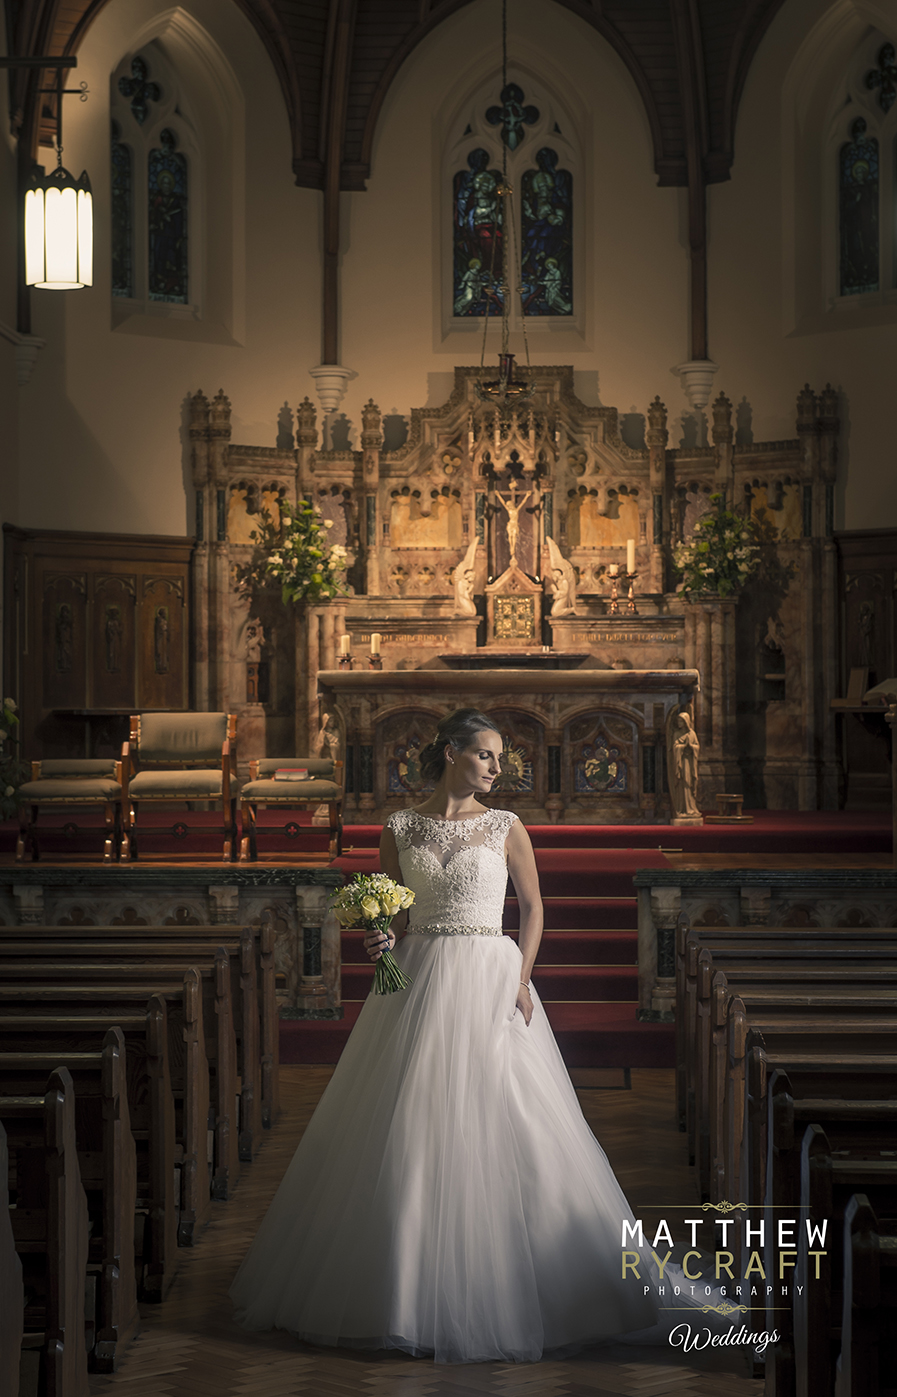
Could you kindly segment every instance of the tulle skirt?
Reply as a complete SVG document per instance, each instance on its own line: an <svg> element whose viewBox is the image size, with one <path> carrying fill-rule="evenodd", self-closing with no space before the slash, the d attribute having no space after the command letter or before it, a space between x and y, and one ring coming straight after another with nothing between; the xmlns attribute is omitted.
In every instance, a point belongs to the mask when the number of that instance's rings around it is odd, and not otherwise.
<svg viewBox="0 0 897 1397"><path fill-rule="evenodd" d="M369 998L230 1292L243 1325L251 1329L281 1328L315 1344L397 1349L447 1362L538 1360L543 1354L641 1329L655 1322L656 1302L633 1277L621 1280L621 1223L633 1215L607 1161L584 1118L537 993L530 1027L515 1008L522 956L515 942L506 936L409 934L398 944L396 958L414 983L405 991Z"/></svg>

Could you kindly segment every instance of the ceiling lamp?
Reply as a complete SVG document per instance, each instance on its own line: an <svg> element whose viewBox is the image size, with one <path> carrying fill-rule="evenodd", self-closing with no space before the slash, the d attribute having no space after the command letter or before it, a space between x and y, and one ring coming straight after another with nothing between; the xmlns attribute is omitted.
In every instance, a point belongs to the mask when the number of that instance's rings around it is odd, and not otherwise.
<svg viewBox="0 0 897 1397"><path fill-rule="evenodd" d="M43 289L67 290L91 286L93 279L93 219L91 186L86 171L76 181L62 165L61 147L57 146L58 168L49 175L35 169L25 196L25 283Z"/></svg>
<svg viewBox="0 0 897 1397"><path fill-rule="evenodd" d="M515 355L509 351L510 299L510 264L509 245L513 239L515 256L514 267L520 299L526 361L529 368L529 353L526 335L526 310L523 299L522 273L519 244L514 216L513 193L507 174L508 140L502 135L502 179L497 191L500 198L501 222L493 227L492 248L493 257L500 230L502 293L501 343L497 378L476 380L476 392L481 401L494 404L503 418L508 411L528 404L533 396L533 382L515 379ZM503 91L508 88L507 65L507 0L502 1L502 57ZM480 367L484 364L486 336L489 320L489 303L487 299ZM495 281L490 267L490 280Z"/></svg>
<svg viewBox="0 0 897 1397"><path fill-rule="evenodd" d="M0 58L0 68L54 68L58 74L55 86L38 92L56 95L56 136L57 168L47 175L36 164L24 196L24 223L25 281L28 286L56 290L79 289L93 284L93 216L91 184L85 170L77 181L62 165L62 99L65 94L75 93L85 102L90 92L85 82L72 89L63 88L63 71L78 65L76 57L33 56Z"/></svg>

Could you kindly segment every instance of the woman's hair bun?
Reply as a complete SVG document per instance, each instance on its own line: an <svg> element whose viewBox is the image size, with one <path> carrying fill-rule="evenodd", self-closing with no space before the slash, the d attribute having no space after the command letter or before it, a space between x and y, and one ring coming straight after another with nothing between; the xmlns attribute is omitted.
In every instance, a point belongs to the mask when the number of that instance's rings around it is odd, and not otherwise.
<svg viewBox="0 0 897 1397"><path fill-rule="evenodd" d="M439 723L435 738L422 749L420 755L420 764L423 777L428 781L436 782L442 777L445 767L445 747L450 746L456 751L463 751L472 744L477 733L484 730L500 733L498 725L483 712L470 708L463 708L446 715Z"/></svg>

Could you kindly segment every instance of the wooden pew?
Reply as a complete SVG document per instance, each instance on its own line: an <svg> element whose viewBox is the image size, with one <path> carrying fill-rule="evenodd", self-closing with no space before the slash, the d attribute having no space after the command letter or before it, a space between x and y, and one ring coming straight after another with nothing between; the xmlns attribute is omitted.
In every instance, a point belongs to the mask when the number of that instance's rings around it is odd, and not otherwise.
<svg viewBox="0 0 897 1397"><path fill-rule="evenodd" d="M897 1230L893 1221L880 1223L866 1193L858 1193L851 1196L844 1218L843 1249L844 1258L840 1366L838 1397L886 1397L895 1390L894 1371L897 1342Z"/></svg>
<svg viewBox="0 0 897 1397"><path fill-rule="evenodd" d="M732 985L728 974L718 970L712 977L709 1016L710 1030L703 1044L699 1071L707 1086L707 1101L702 1114L699 1156L701 1185L715 1200L728 1195L718 1190L734 1186L733 1177L738 1161L731 1151L740 1149L744 1132L731 1133L732 1119L727 1115L726 1098L739 1048L734 1041L730 1006L736 995L751 1023L768 1024L784 1019L809 1022L819 1017L852 1015L857 1022L867 1018L883 1019L897 1007L897 967L877 966L865 983L834 984L829 978L821 980L818 966L806 970L798 963L787 980L754 983L755 966L732 974Z"/></svg>
<svg viewBox="0 0 897 1397"><path fill-rule="evenodd" d="M42 996L57 1008L65 1004L83 1003L126 1011L153 992L160 992L169 1002L184 1006L184 969L176 963L152 962L146 964L67 960L34 960L3 960L0 990L0 1009L14 1003L18 992L25 990L37 1000ZM230 965L227 953L219 947L212 966L195 967L203 987L203 1018L207 1027L206 1050L214 1077L216 1119L215 1126L216 1146L212 1188L212 1198L227 1199L239 1176L238 1142L235 1124L237 1097L236 1049L232 1010Z"/></svg>
<svg viewBox="0 0 897 1397"><path fill-rule="evenodd" d="M138 1314L134 1259L136 1195L136 1152L129 1119L125 1042L120 1028L107 1031L100 1052L26 1052L0 1053L0 1097L33 1095L45 1085L49 1070L64 1066L71 1074L76 1094L76 1140L82 1184L87 1194L91 1228L88 1265L99 1268L95 1338L88 1365L95 1371L112 1372L138 1329Z"/></svg>
<svg viewBox="0 0 897 1397"><path fill-rule="evenodd" d="M8 1187L9 1165L6 1131L0 1121L0 1397L19 1397L20 1385L20 1356L24 1325L24 1291L21 1260L17 1252L8 1203L9 1197Z"/></svg>
<svg viewBox="0 0 897 1397"><path fill-rule="evenodd" d="M794 1364L797 1394L804 1397L834 1397L836 1360L840 1345L840 1324L843 1312L843 1284L845 1269L844 1240L846 1216L851 1197L857 1192L865 1194L879 1213L897 1219L897 1158L883 1154L869 1159L843 1150L834 1156L824 1131L817 1125L809 1125L804 1135L801 1150L801 1216L830 1220L826 1244L828 1254L820 1268L820 1280L806 1284L801 1295L795 1294L793 1308L794 1338ZM804 1228L798 1250L798 1269L808 1275L809 1249Z"/></svg>
<svg viewBox="0 0 897 1397"><path fill-rule="evenodd" d="M694 1021L694 1007L688 1004L688 986L689 972L693 983L698 953L705 947L716 953L718 968L724 959L750 954L769 966L780 959L797 956L811 960L842 958L854 965L869 958L880 958L882 945L889 941L897 951L897 928L802 928L757 926L693 928L684 914L678 919L676 941L676 973L677 1103L680 1129L686 1128L688 1085L693 1067L685 1039Z"/></svg>
<svg viewBox="0 0 897 1397"><path fill-rule="evenodd" d="M813 978L839 983L868 981L876 963L892 967L897 963L897 930L843 929L733 928L688 930L677 966L677 1085L679 1110L689 1137L690 1160L694 1162L697 1144L696 1123L701 1107L695 1096L708 1085L699 1065L703 1046L710 1034L708 995L711 977L701 968L710 963L703 954L705 950L713 958L713 968L745 974L749 964L758 967L753 979L789 979L798 965L806 965Z"/></svg>
<svg viewBox="0 0 897 1397"><path fill-rule="evenodd" d="M145 949L154 948L158 945L185 948L224 945L230 950L239 945L241 957L241 991L244 1001L251 973L245 959L245 937L251 938L260 1025L260 1056L257 1093L260 1097L260 1116L263 1129L270 1128L278 1115L279 1014L276 1000L274 951L276 935L274 926L267 922L260 927L225 924L204 926L78 927L28 926L26 938L22 927L0 927L0 948L7 943L23 943L30 949L43 942L90 944L111 942L117 945Z"/></svg>
<svg viewBox="0 0 897 1397"><path fill-rule="evenodd" d="M126 996L124 1006L107 997L99 1019L91 997L81 1015L72 1012L74 1006L85 1006L85 992L77 987L15 986L0 985L0 1034L8 1045L30 1041L33 1048L49 1040L51 1052L57 1050L57 1033L89 1045L96 1040L98 1026L105 1033L110 1015L115 1023L127 1022L127 1015L119 1015L123 1007L143 1025L143 1041L134 1028L122 1028L132 1049L128 1059L128 1099L131 1131L137 1147L137 1180L138 1208L146 1211L146 1224L140 1248L139 1299L159 1303L168 1290L177 1268L177 1229L175 1112L171 1086L169 1058L168 1006L164 995L140 993ZM33 1024L33 1037L28 1039L29 1026Z"/></svg>
<svg viewBox="0 0 897 1397"><path fill-rule="evenodd" d="M869 1074L897 1072L897 1017L870 1011L868 1015L845 1011L778 1013L767 1016L760 1010L749 1016L740 998L733 998L729 1007L728 1063L724 1102L724 1158L720 1196L743 1201L742 1168L747 1109L747 1068L755 1046L763 1049L768 1070L798 1071L827 1070L836 1062Z"/></svg>
<svg viewBox="0 0 897 1397"><path fill-rule="evenodd" d="M148 1063L157 1049L153 1046L154 1017L136 1005L123 1012L113 1006L104 1010L95 1005L83 1012L7 1013L0 1003L0 1052L24 1048L61 1053L91 1050L111 1026L121 1027L128 1049L128 1092L132 1127L140 1125L141 1157L145 1156L148 1139L157 1142L173 1170L177 1159L181 1174L180 1209L173 1202L178 1217L176 1238L181 1245L192 1245L195 1230L207 1220L210 1207L210 1188L214 1140L210 1119L208 1066L203 1028L201 983L197 970L185 971L182 1003L172 1003L167 1019L166 1063L161 1073L172 1083L174 1129L169 1130L167 1110L159 1120L147 1120L147 1102L153 1100L147 1084ZM149 1172L144 1158L142 1173L146 1195Z"/></svg>
<svg viewBox="0 0 897 1397"><path fill-rule="evenodd" d="M144 945L85 937L77 942L43 939L34 945L26 941L0 940L0 972L8 961L24 963L31 958L39 968L48 962L62 963L73 957L80 966L113 964L151 968L161 966L168 972L174 967L213 967L219 949L227 955L231 982L230 995L234 1023L239 1099L237 1147L240 1161L249 1163L260 1146L262 1130L259 1002L254 941L250 931L244 931L239 939L224 941L220 946L210 942L163 942Z"/></svg>
<svg viewBox="0 0 897 1397"><path fill-rule="evenodd" d="M39 1322L42 1333L42 1391L48 1397L88 1397L87 1357L85 1343L85 1282L88 1252L88 1216L86 1199L79 1172L75 1134L75 1098L71 1076L64 1067L52 1072L44 1095L11 1097L0 1100L0 1116L16 1166L16 1207L9 1212L18 1252L22 1260L26 1283L44 1297L39 1315L33 1304L25 1312L26 1328Z"/></svg>

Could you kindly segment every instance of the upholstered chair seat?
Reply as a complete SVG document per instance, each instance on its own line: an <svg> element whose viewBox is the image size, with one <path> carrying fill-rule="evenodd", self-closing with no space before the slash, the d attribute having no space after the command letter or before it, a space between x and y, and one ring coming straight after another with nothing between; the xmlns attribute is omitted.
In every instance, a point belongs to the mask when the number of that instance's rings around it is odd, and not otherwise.
<svg viewBox="0 0 897 1397"><path fill-rule="evenodd" d="M60 828L72 826L71 813L73 809L102 809L105 819L104 860L109 861L118 856L120 840L120 811L122 799L122 764L113 759L44 759L32 763L32 779L18 788L17 797L19 808L19 831L16 856L18 861L24 861L29 845L33 861L40 856L37 824L40 811L50 807L68 810L68 818ZM45 833L58 827L44 823L41 828Z"/></svg>
<svg viewBox="0 0 897 1397"><path fill-rule="evenodd" d="M236 836L235 810L240 787L236 775L236 715L204 712L176 713L135 714L131 719L130 739L123 750L123 765L125 782L123 856L136 859L140 807L144 803L198 802L219 805L221 812L214 825L223 831L223 858L229 862L234 856Z"/></svg>
<svg viewBox="0 0 897 1397"><path fill-rule="evenodd" d="M329 857L336 857L340 851L343 789L342 780L342 763L328 758L296 757L295 758L265 759L250 762L250 781L243 785L241 793L242 825L241 860L257 859L257 812L259 807L300 808L327 806L330 832ZM278 780L275 773L286 768L303 768L308 772L305 779Z"/></svg>

